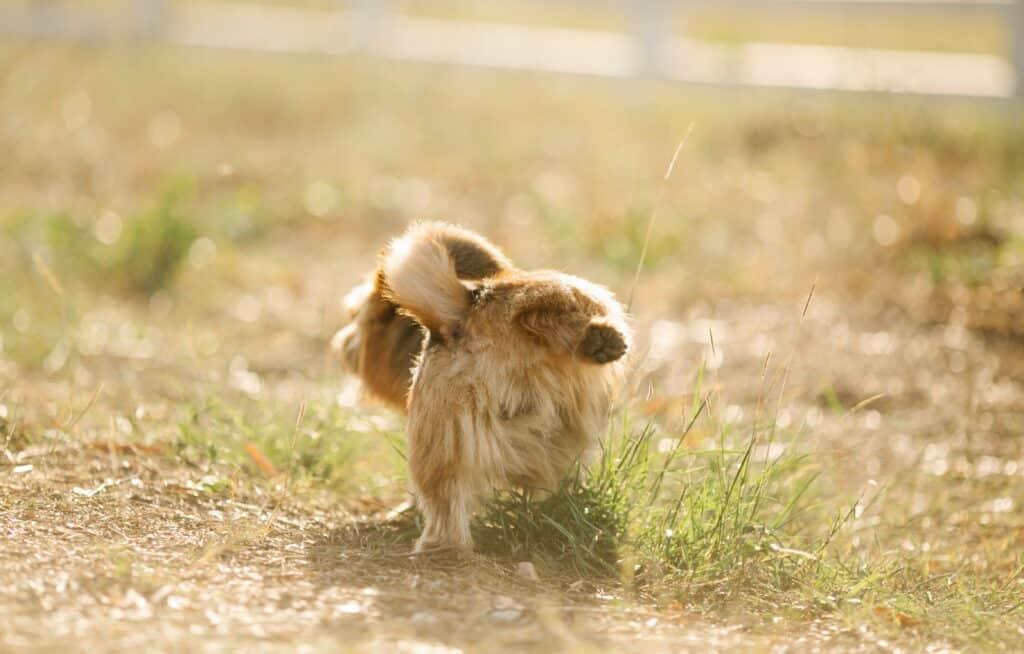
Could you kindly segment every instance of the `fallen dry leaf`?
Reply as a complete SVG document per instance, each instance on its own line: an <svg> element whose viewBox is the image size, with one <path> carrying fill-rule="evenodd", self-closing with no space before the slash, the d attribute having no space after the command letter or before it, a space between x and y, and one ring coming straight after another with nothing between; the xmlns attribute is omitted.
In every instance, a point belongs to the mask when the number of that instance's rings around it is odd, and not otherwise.
<svg viewBox="0 0 1024 654"><path fill-rule="evenodd" d="M244 446L247 453L263 474L269 478L277 476L278 472L273 464L265 454L260 449L256 444L250 441L246 441Z"/></svg>
<svg viewBox="0 0 1024 654"><path fill-rule="evenodd" d="M882 619L890 622L904 628L913 628L920 625L921 621L899 611L888 607L880 606L876 606L874 610L875 615Z"/></svg>

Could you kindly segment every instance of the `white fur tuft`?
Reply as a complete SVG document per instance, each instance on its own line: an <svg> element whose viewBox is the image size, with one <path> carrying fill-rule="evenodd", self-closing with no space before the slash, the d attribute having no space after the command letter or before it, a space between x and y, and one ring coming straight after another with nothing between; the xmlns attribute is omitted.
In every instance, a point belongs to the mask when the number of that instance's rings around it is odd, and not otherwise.
<svg viewBox="0 0 1024 654"><path fill-rule="evenodd" d="M464 317L469 305L468 291L458 279L454 263L447 249L438 237L443 226L431 223L420 223L412 226L400 237L393 242L384 255L383 268L390 299L412 317L430 330L448 334Z"/></svg>

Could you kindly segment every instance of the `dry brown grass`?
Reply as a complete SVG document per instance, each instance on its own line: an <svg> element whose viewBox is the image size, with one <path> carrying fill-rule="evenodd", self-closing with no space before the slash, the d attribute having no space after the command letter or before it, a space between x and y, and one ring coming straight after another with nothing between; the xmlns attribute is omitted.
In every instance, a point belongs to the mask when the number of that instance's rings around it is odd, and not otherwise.
<svg viewBox="0 0 1024 654"><path fill-rule="evenodd" d="M990 108L895 101L685 92L663 87L332 61L157 50L121 50L6 44L0 66L1 125L0 371L0 647L31 651L395 649L659 650L820 645L823 649L1017 649L1022 639L1022 606L1024 357L1012 336L973 331L971 301L1008 316L1019 281L1021 134L1014 122ZM688 122L697 122L665 197L636 299L637 329L649 360L627 401L631 415L654 420L655 446L683 432L689 411L707 394L707 411L686 437L685 463L698 468L699 451L743 443L749 432L775 431L788 453L807 455L819 476L810 507L793 518L793 538L823 528L822 515L866 497L828 549L834 578L766 574L793 568L745 565L716 577L651 585L625 562L619 580L585 577L538 558L539 584L517 576L514 559L481 556L464 561L405 557L415 534L384 517L406 497L399 416L359 404L325 347L343 318L338 298L371 263L377 246L413 216L444 217L482 230L528 267L557 265L628 292L664 163ZM156 199L184 178L177 210L199 235L151 296L122 283L143 273L123 263L112 224L150 226ZM945 313L932 314L929 298L946 284L964 289ZM140 240L129 252L174 253L177 246ZM797 324L813 278L821 280L803 326ZM271 465L255 463L246 446L256 447ZM770 564L800 555L774 552ZM773 396L786 369L787 391Z"/></svg>

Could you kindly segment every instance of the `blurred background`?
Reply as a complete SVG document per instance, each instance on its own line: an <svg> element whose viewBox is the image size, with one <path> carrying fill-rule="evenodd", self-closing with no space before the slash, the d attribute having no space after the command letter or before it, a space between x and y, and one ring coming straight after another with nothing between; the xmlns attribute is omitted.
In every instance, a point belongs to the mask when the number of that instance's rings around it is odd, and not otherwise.
<svg viewBox="0 0 1024 654"><path fill-rule="evenodd" d="M84 394L99 385L130 402L151 392L166 400L195 390L194 381L228 386L248 398L337 392L340 374L325 348L332 332L347 322L339 298L372 267L376 250L412 219L445 219L481 230L525 267L557 267L594 278L634 301L639 342L647 357L638 386L656 407L670 407L692 393L692 370L702 359L736 370L729 380L738 400L756 393L765 357L790 339L809 290L816 287L819 322L799 333L808 364L793 390L811 409L825 397L849 403L880 393L908 412L941 400L954 420L991 379L1012 380L1008 397L1019 403L1019 343L1024 334L1024 124L1017 95L1024 9L1019 3L997 1L617 2L409 2L9 1L0 5L0 101L3 107L0 214L2 359L6 376ZM1012 428L1010 413L987 417L986 430ZM682 136L692 129L669 180L664 172ZM649 228L650 238L640 284L632 287Z"/></svg>
<svg viewBox="0 0 1024 654"><path fill-rule="evenodd" d="M99 42L126 38L202 47L338 55L360 53L401 60L618 77L647 75L694 83L863 91L901 91L964 97L1007 97L1013 94L1024 60L1024 12L1014 0L733 0L725 2L676 2L671 0L517 1L466 0L438 1L257 0L253 2L189 0L93 0L82 2L7 0L0 16L0 24L8 34L68 38Z"/></svg>
<svg viewBox="0 0 1024 654"><path fill-rule="evenodd" d="M649 353L641 386L669 403L687 395L695 362L738 366L732 385L757 387L756 369L783 338L812 286L818 290L820 326L803 332L804 349L846 347L848 356L814 356L797 392L858 398L880 393L922 400L974 392L964 372L1010 380L1024 329L1024 127L1018 95L1024 10L1019 3L995 1L565 2L231 2L155 0L3 2L0 43L2 279L2 356L7 376L90 390L103 379L108 393L169 392L197 378L251 395L315 388L336 391L337 367L325 352L330 334L347 320L338 300L372 267L376 250L412 219L441 217L485 232L525 267L555 266L595 278L634 300L640 343ZM669 180L663 174L683 134L693 128ZM649 228L651 236L639 287L632 286ZM935 370L909 369L902 357L919 357ZM871 375L864 355L894 369Z"/></svg>
<svg viewBox="0 0 1024 654"><path fill-rule="evenodd" d="M373 267L377 250L413 219L444 219L480 230L525 268L554 267L599 281L632 302L637 338L637 373L622 401L674 439L700 396L712 392L714 424L698 423L686 438L692 447L768 426L784 446L814 450L824 507L884 485L886 501L858 508L844 551L881 561L908 558L926 574L955 570L1001 581L1019 576L1024 539L1019 510L1024 495L1024 270L1024 4L997 0L463 1L1 0L0 11L0 434L7 497L49 497L54 488L146 495L153 504L192 512L183 497L214 497L195 523L216 537L226 488L257 505L268 491L255 481L289 469L332 521L338 506L390 507L406 497L403 463L380 433L401 441L402 417L365 403L328 350L329 337L348 321L340 298ZM54 523L111 523L123 506L54 499L33 509ZM48 603L12 601L8 633L50 638ZM49 529L5 563L29 580L48 571ZM197 587L188 598L197 607L237 601ZM131 467L147 485L102 485ZM55 592L46 599L75 614L84 604ZM102 569L122 565L100 546L94 553ZM677 146L689 131L670 177L665 174Z"/></svg>
<svg viewBox="0 0 1024 654"><path fill-rule="evenodd" d="M240 329L261 337L271 315L302 322L276 337L319 344L334 324L345 320L335 300L372 262L372 252L412 218L444 218L478 228L500 242L526 266L560 265L593 275L622 292L634 273L660 192L637 314L664 317L700 301L804 294L817 276L845 301L885 298L865 310L899 306L920 324L956 318L967 327L1010 338L1021 335L1021 132L1018 92L1024 40L1024 4L1005 1L898 0L548 2L389 2L145 0L7 1L0 6L4 162L0 211L7 234L9 290L1 306L6 354L21 365L62 364L76 348L66 329L108 302L122 310L149 309L185 320L233 306ZM60 286L61 312L26 306L40 299L39 283ZM693 126L673 179L661 179L677 142ZM279 366L294 359L286 347Z"/></svg>

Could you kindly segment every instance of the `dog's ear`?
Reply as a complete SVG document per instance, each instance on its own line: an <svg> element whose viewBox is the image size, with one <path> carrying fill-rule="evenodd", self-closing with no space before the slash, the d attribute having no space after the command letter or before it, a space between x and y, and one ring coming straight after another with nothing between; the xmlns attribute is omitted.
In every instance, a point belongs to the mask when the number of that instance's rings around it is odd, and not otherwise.
<svg viewBox="0 0 1024 654"><path fill-rule="evenodd" d="M457 278L465 280L477 280L492 277L502 272L512 270L512 264L499 249L486 239L472 232L453 226L434 222L433 227L436 237L446 248L454 264Z"/></svg>
<svg viewBox="0 0 1024 654"><path fill-rule="evenodd" d="M377 319L365 324L366 332L362 334L363 342L359 353L358 370L367 390L374 396L397 406L404 407L416 357L421 352L424 335L420 326L406 317L397 314L394 305L388 304L391 313L389 319Z"/></svg>
<svg viewBox="0 0 1024 654"><path fill-rule="evenodd" d="M352 288L345 296L342 301L342 306L350 318L355 318L363 307L369 301L371 296L375 291L375 286L373 281L367 281Z"/></svg>
<svg viewBox="0 0 1024 654"><path fill-rule="evenodd" d="M379 279L385 286L384 297L398 306L402 313L414 319L432 333L447 339L458 333L470 306L470 291L460 280L456 271L456 263L444 241L444 235L434 223L414 224L401 236L390 244L382 256Z"/></svg>

